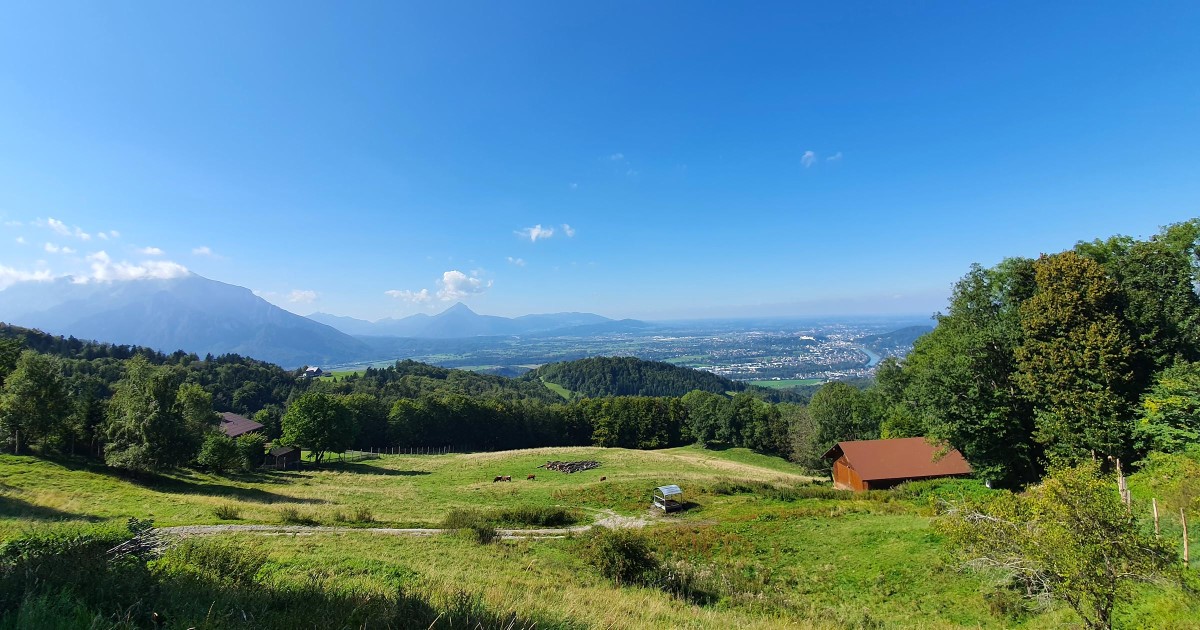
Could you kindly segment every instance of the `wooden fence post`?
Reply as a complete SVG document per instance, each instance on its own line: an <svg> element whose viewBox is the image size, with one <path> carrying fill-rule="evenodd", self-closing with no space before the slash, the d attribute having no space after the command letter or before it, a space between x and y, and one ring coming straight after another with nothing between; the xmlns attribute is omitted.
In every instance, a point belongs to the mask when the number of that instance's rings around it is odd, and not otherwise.
<svg viewBox="0 0 1200 630"><path fill-rule="evenodd" d="M1190 564L1188 541L1188 531L1185 510L1181 506L1180 510L1182 527L1183 531L1183 548L1184 564L1186 568Z"/></svg>
<svg viewBox="0 0 1200 630"><path fill-rule="evenodd" d="M1152 498L1152 505L1154 525L1156 537L1157 539L1160 535L1159 520L1159 514L1157 506L1156 498Z"/></svg>

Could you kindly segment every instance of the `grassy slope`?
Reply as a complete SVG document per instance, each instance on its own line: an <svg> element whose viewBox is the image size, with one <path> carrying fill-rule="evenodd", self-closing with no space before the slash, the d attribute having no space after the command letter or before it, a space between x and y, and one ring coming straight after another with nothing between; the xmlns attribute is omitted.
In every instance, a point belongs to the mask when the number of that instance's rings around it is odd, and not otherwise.
<svg viewBox="0 0 1200 630"><path fill-rule="evenodd" d="M154 518L159 525L220 522L210 512L215 505L237 504L245 522L277 522L279 508L290 503L328 525L334 512L367 505L384 525L433 525L451 508L557 504L645 515L649 489L663 483L680 483L694 507L682 515L653 515L648 533L660 553L703 572L722 576L732 592L715 605L695 606L654 589L614 587L583 562L581 539L514 541L482 547L459 537L407 538L354 533L289 536L226 534L271 552L271 579L292 580L315 574L384 589L403 588L445 599L460 591L480 594L491 608L562 620L564 625L629 628L786 627L1040 627L1070 625L1073 615L1059 608L1017 622L990 616L981 595L988 578L963 572L946 560L929 525L928 507L907 501L807 499L786 502L750 494L716 495L712 483L720 479L791 485L807 479L790 463L737 448L717 452L687 447L653 452L590 448L541 449L487 454L435 456L392 456L335 470L264 474L232 479L185 473L138 484L105 471L24 457L0 456L0 538L37 522L72 516L121 519L133 516ZM1127 620L1146 614L1183 628L1198 616L1169 593L1144 596L1124 613ZM549 459L602 461L599 470L567 475L535 468ZM492 477L511 474L515 482L492 484Z"/></svg>
<svg viewBox="0 0 1200 630"><path fill-rule="evenodd" d="M0 455L0 534L13 531L29 518L55 519L72 517L96 520L127 517L152 518L160 525L221 523L211 512L218 505L237 505L245 522L277 522L280 507L292 506L322 522L331 521L335 512L366 505L382 524L410 526L435 525L451 509L481 506L553 505L563 503L600 506L608 492L635 497L648 497L653 487L667 483L698 483L722 476L768 481L794 482L802 480L800 470L787 464L766 469L739 463L735 459L760 457L741 449L733 449L724 457L703 457L700 450L646 451L581 447L537 449L482 454L434 456L387 456L367 462L330 465L328 469L261 473L228 478L187 471L144 481L123 477L103 467L41 460L36 458ZM601 461L601 469L568 475L537 468L549 460L591 460ZM497 475L512 475L513 483L492 483ZM641 501L627 503L626 511L641 510ZM524 479L529 474L537 475L535 482Z"/></svg>
<svg viewBox="0 0 1200 630"><path fill-rule="evenodd" d="M545 386L559 395L566 400L570 401L573 396L573 392L560 385L547 381L543 376L540 380Z"/></svg>

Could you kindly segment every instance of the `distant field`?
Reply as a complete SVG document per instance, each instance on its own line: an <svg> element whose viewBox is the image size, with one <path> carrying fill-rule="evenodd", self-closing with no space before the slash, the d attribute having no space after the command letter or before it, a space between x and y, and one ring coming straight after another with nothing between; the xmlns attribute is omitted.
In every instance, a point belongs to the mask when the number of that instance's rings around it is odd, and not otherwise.
<svg viewBox="0 0 1200 630"><path fill-rule="evenodd" d="M543 377L541 380L543 384L566 400L571 400L574 394L569 390L560 385L546 381Z"/></svg>
<svg viewBox="0 0 1200 630"><path fill-rule="evenodd" d="M345 377L351 375L360 375L366 372L364 367L363 369L343 370L336 370L329 373L336 378L340 378Z"/></svg>
<svg viewBox="0 0 1200 630"><path fill-rule="evenodd" d="M686 355L665 359L664 362L679 365L696 364L706 362L707 357L703 355Z"/></svg>
<svg viewBox="0 0 1200 630"><path fill-rule="evenodd" d="M749 384L774 389L785 389L800 386L804 386L815 385L823 383L825 379L787 379L785 380L763 380L745 381Z"/></svg>

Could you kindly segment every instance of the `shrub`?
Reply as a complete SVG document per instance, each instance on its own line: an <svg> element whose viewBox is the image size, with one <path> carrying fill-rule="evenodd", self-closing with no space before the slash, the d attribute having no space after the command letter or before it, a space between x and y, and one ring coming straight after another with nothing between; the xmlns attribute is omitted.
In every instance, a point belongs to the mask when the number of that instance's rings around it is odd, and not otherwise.
<svg viewBox="0 0 1200 630"><path fill-rule="evenodd" d="M613 529L597 528L588 541L586 549L586 560L599 570L602 575L620 585L652 584L657 576L659 565L651 550L648 540L641 533L631 529Z"/></svg>
<svg viewBox="0 0 1200 630"><path fill-rule="evenodd" d="M559 507L551 507L527 505L510 508L503 508L487 511L471 509L452 510L443 520L442 527L450 529L460 529L469 527L478 522L485 522L495 526L503 525L515 527L561 527L573 525L579 521L579 512Z"/></svg>
<svg viewBox="0 0 1200 630"><path fill-rule="evenodd" d="M484 522L478 522L471 525L467 531L470 531L475 541L481 544L488 544L496 540L499 535L496 528L494 526Z"/></svg>
<svg viewBox="0 0 1200 630"><path fill-rule="evenodd" d="M280 520L284 523L292 524L313 525L317 522L311 515L304 513L292 506L285 506L279 509Z"/></svg>
<svg viewBox="0 0 1200 630"><path fill-rule="evenodd" d="M527 506L494 510L485 514L486 518L495 523L522 526L553 527L569 526L578 522L578 516L576 512L561 507Z"/></svg>
<svg viewBox="0 0 1200 630"><path fill-rule="evenodd" d="M234 440L220 432L214 431L206 435L196 462L217 474L223 474L228 471L243 468L243 459Z"/></svg>
<svg viewBox="0 0 1200 630"><path fill-rule="evenodd" d="M267 554L254 547L249 547L244 543L237 543L226 541L194 539L187 539L169 549L162 558L154 563L154 570L160 574L190 575L211 583L249 584L253 582L259 571L267 562Z"/></svg>
<svg viewBox="0 0 1200 630"><path fill-rule="evenodd" d="M212 512L215 517L221 520L240 520L240 508L231 504L224 504L213 508Z"/></svg>
<svg viewBox="0 0 1200 630"><path fill-rule="evenodd" d="M482 512L478 510L469 510L457 509L451 511L443 518L442 527L446 529L465 529L483 520Z"/></svg>
<svg viewBox="0 0 1200 630"><path fill-rule="evenodd" d="M241 435L235 440L237 449L241 458L241 464L244 469L248 471L258 469L263 463L265 458L266 446L267 441L266 437L256 432Z"/></svg>
<svg viewBox="0 0 1200 630"><path fill-rule="evenodd" d="M358 506L351 514L351 521L358 523L369 523L374 522L375 519L372 511L369 507L363 506Z"/></svg>

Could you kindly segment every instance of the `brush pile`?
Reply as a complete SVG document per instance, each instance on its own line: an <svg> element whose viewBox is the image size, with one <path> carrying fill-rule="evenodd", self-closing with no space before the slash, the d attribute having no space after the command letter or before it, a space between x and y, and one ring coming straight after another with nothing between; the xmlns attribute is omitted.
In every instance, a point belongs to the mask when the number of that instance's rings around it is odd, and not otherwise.
<svg viewBox="0 0 1200 630"><path fill-rule="evenodd" d="M538 467L565 473L574 473L598 468L601 464L596 461L582 461L574 462L550 461L545 464Z"/></svg>

